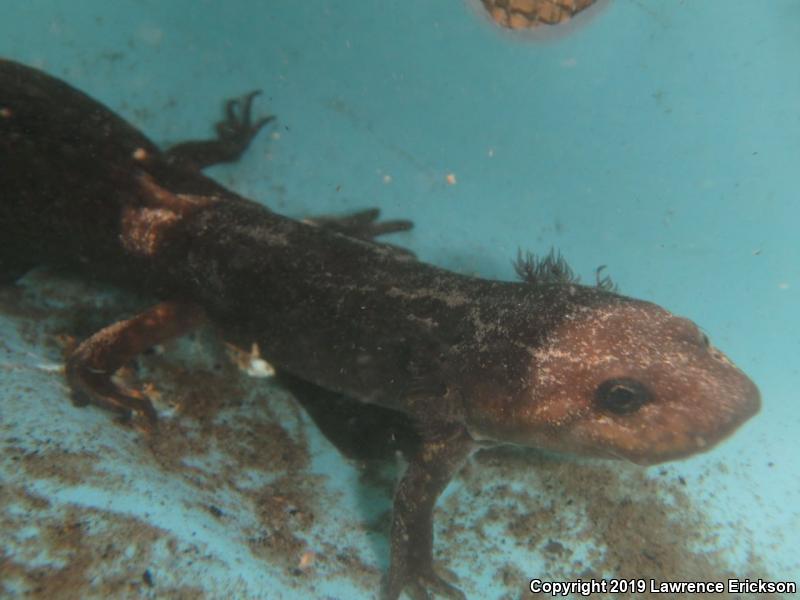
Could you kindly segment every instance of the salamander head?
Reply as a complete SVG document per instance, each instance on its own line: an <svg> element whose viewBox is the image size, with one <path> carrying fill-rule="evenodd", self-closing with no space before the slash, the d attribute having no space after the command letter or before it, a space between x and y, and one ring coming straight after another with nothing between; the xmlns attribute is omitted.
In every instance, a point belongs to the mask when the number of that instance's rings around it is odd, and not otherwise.
<svg viewBox="0 0 800 600"><path fill-rule="evenodd" d="M615 457L642 464L652 464L679 458L709 449L759 410L760 396L757 387L728 358L714 347L696 325L653 304L610 295L614 300L601 306L580 307L556 326L542 345L530 351L532 359L525 387L505 409L505 421L513 420L513 429L500 432L490 424L489 436L526 445L590 456Z"/></svg>

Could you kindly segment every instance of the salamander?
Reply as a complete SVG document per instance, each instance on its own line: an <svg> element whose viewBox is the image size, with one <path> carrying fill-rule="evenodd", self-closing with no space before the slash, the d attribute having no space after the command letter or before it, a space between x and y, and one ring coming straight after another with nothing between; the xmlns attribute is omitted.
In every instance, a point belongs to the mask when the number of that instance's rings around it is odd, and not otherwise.
<svg viewBox="0 0 800 600"><path fill-rule="evenodd" d="M210 321L226 341L246 348L256 342L264 359L294 379L368 407L378 407L406 419L417 438L394 494L386 597L442 595L464 597L434 569L432 513L437 498L472 451L483 446L509 443L584 456L614 458L649 465L707 451L760 409L759 389L690 321L649 302L627 297L604 285L579 285L557 258L518 260L519 281L496 281L459 274L416 260L410 253L375 240L377 236L410 227L406 221L380 222L374 210L343 218L304 222L287 218L216 183L201 172L207 165L236 160L271 117L251 118L254 93L228 103L214 139L188 142L163 150L106 107L61 80L15 62L0 60L0 280L9 284L37 265L52 265L84 277L110 282L158 300L135 317L108 326L78 345L66 361L65 370L76 404L93 404L155 425L159 413L143 394L119 388L111 379L115 371L147 348Z"/></svg>

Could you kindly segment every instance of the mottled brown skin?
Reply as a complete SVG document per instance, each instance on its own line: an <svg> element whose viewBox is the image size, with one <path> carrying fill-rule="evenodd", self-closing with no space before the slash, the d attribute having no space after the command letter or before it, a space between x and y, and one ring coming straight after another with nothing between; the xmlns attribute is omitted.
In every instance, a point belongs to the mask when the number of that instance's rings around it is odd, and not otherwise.
<svg viewBox="0 0 800 600"><path fill-rule="evenodd" d="M437 498L471 451L480 445L509 442L590 456L616 457L648 465L709 449L757 411L761 402L756 387L689 322L655 305L596 288L548 278L517 283L475 279L412 260L408 254L370 241L374 235L404 228L406 223L375 224L375 213L312 225L285 218L220 186L200 173L198 168L238 157L265 121L250 122L251 95L229 105L216 140L186 143L164 152L106 108L66 84L36 70L0 60L0 277L10 282L31 267L46 263L152 295L163 302L128 321L112 325L82 343L67 363L68 378L77 397L124 414L137 413L155 421L156 412L145 397L117 389L110 380L113 371L147 346L187 330L201 319L209 319L228 341L247 347L257 341L264 358L290 376L333 394L392 410L412 424L418 437L395 495L387 598L397 598L403 590L418 598L436 592L460 598L460 592L435 574L432 557L432 510Z"/></svg>

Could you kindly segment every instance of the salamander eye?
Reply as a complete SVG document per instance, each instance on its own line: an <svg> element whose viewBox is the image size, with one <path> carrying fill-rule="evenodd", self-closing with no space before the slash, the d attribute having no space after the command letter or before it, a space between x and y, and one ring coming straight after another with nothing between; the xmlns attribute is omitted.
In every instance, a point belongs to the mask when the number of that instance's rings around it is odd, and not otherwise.
<svg viewBox="0 0 800 600"><path fill-rule="evenodd" d="M600 384L595 392L595 402L603 410L620 415L629 414L637 411L652 398L650 391L643 384L636 380L628 378L616 378L607 380Z"/></svg>

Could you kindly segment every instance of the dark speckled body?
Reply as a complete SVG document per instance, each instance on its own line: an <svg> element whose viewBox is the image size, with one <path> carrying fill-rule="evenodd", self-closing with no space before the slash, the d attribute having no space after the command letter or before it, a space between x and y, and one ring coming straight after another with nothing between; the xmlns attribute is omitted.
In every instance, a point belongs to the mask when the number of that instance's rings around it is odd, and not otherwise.
<svg viewBox="0 0 800 600"><path fill-rule="evenodd" d="M23 259L26 266L55 263L94 278L112 282L160 297L187 299L202 305L227 336L246 345L257 340L265 357L288 371L327 388L400 410L411 386L446 386L453 392L440 398L450 415L462 412L463 395L457 383L470 373L481 372L505 386L521 379L529 359L526 349L571 308L563 287L536 288L522 283L490 281L467 277L414 261L387 248L288 219L239 196L165 154L137 130L87 96L39 72L14 63L0 63L0 105L12 114L2 120L1 154L4 167L0 173L2 258L6 266ZM155 210L163 207L164 198L201 198L174 222L152 225L150 235L159 237L153 252L126 242L125 212ZM574 287L571 291L583 303L609 295L593 288Z"/></svg>
<svg viewBox="0 0 800 600"><path fill-rule="evenodd" d="M428 590L459 598L461 593L436 575L432 559L432 512L436 499L477 443L515 443L594 456L616 457L647 464L677 458L710 448L757 411L761 400L755 385L690 322L652 304L555 277L539 277L532 264L524 283L500 282L468 277L415 261L393 248L337 232L335 228L287 219L218 185L200 172L201 167L238 157L266 119L250 123L250 95L239 104L228 103L228 119L218 126L218 140L186 143L164 151L102 105L63 82L34 69L0 59L0 281L11 282L30 268L45 263L137 290L163 301L138 317L109 326L80 345L67 362L66 373L74 392L103 407L157 417L149 401L120 392L110 379L116 369L148 346L190 329L202 315L211 320L228 340L246 347L257 341L263 357L286 373L335 394L403 413L420 437L395 495L387 598L396 598L404 589L422 597Z"/></svg>

